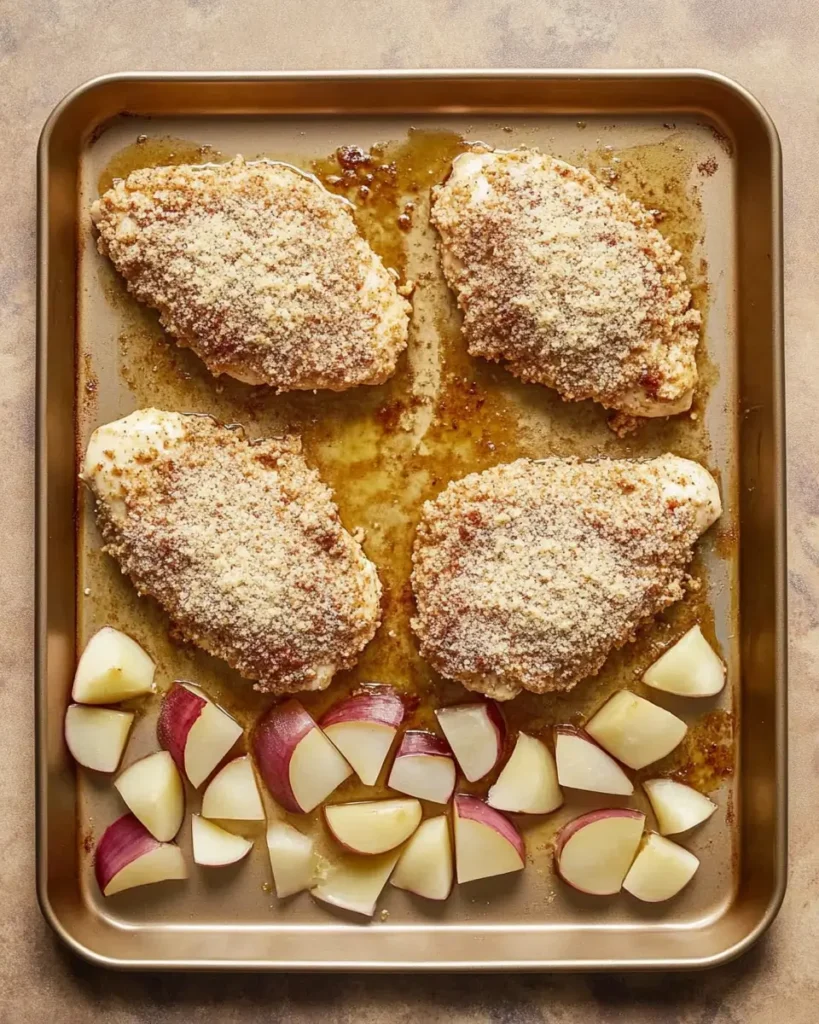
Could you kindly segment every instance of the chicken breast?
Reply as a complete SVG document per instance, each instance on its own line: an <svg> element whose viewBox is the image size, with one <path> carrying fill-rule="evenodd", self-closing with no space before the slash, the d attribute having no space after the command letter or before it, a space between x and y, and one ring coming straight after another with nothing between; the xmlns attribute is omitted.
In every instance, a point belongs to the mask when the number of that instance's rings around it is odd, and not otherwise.
<svg viewBox="0 0 819 1024"><path fill-rule="evenodd" d="M524 689L537 693L571 689L579 680L597 673L611 651L632 639L637 626L683 596L694 541L722 514L717 483L701 465L669 454L643 462L608 460L582 462L572 459L520 460L454 481L435 499L425 503L414 546L412 582L418 611L412 622L423 655L443 676L498 699L509 699Z"/></svg>
<svg viewBox="0 0 819 1024"><path fill-rule="evenodd" d="M396 279L357 231L349 202L326 191L315 178L278 162L245 162L240 157L224 165L172 166L140 169L114 184L92 208L100 252L109 257L137 299L159 310L161 324L184 347L192 348L215 375L226 373L250 384L268 384L280 391L312 389L344 390L358 385L383 383L393 372L407 341L409 304L399 292Z"/></svg>
<svg viewBox="0 0 819 1024"><path fill-rule="evenodd" d="M226 428L210 418L146 409L96 429L88 445L82 476L93 492L105 551L117 560L140 594L152 595L167 612L181 636L224 660L263 691L283 693L326 688L337 670L351 667L379 626L381 588L376 569L342 525L330 490L304 461L296 437L249 441L240 428Z"/></svg>
<svg viewBox="0 0 819 1024"><path fill-rule="evenodd" d="M432 220L441 236L444 273L463 313L463 330L470 354L505 363L520 379L554 388L567 400L594 399L607 407L634 416L664 416L689 409L697 379L695 356L702 318L692 305L680 256L656 229L654 217L640 204L608 188L587 171L527 148L508 152L470 151L455 158L448 181L433 190Z"/></svg>

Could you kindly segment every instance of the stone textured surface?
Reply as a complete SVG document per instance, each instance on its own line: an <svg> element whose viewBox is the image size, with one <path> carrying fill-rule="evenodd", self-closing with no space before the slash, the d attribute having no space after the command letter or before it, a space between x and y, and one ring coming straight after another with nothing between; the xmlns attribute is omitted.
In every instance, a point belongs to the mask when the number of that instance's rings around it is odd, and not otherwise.
<svg viewBox="0 0 819 1024"><path fill-rule="evenodd" d="M0 249L0 400L7 445L0 499L0 719L4 726L0 783L0 1024L28 1021L85 1022L257 1021L424 1022L519 1024L571 1021L688 1024L763 1024L780 1019L795 1024L816 1020L819 989L819 817L816 812L816 773L819 766L819 713L814 706L819 674L819 499L816 486L815 419L819 401L819 198L816 164L819 141L819 6L810 0L553 0L414 0L350 0L346 3L275 0L0 0L0 208L4 235ZM768 936L748 955L729 966L698 976L487 977L477 978L124 976L99 971L75 960L58 946L37 911L33 880L32 670L33 547L32 543L35 211L34 154L39 129L52 106L69 89L94 74L127 69L248 69L444 66L704 66L726 73L747 85L769 109L783 136L785 163L791 639L791 876L785 907Z"/></svg>

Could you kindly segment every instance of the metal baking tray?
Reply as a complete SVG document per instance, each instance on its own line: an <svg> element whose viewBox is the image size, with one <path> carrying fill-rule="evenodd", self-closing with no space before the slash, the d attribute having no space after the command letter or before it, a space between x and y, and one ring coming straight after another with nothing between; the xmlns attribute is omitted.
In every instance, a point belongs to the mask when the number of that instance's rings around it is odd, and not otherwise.
<svg viewBox="0 0 819 1024"><path fill-rule="evenodd" d="M85 84L60 103L44 128L39 153L39 261L37 523L37 889L45 916L68 946L98 964L141 969L581 970L703 967L725 961L748 947L774 918L783 896L786 870L784 512L780 150L774 126L756 100L724 77L699 71L568 71L113 75ZM570 799L554 816L526 827L531 862L523 875L463 886L442 906L430 907L398 890L388 891L372 924L333 915L306 896L279 905L271 894L263 839L237 870L194 872L187 884L142 888L105 901L92 880L93 839L120 812L109 782L75 770L63 745L62 726L77 650L104 621L125 627L158 659L158 680L195 679L250 724L262 701L218 662L169 640L167 619L149 602L141 602L100 550L88 500L77 483L77 459L94 426L146 404L213 413L258 435L290 426L305 433L307 453L334 487L347 526L363 526L387 588L386 623L356 669L337 678L333 697L362 678L394 682L418 693L420 721L438 684L416 655L407 628L406 561L419 502L448 479L522 454L647 455L669 450L703 460L719 477L726 510L720 525L703 540L694 568L704 587L609 661L603 673L564 698L519 699L508 708L513 724L534 727L587 711L619 684L638 688L641 669L696 616L729 664L730 685L720 699L694 708L672 698L667 705L690 720L692 741L662 767L712 790L721 810L687 843L702 859L699 876L677 900L662 906L584 897L559 884L551 869L550 846L557 824L602 801ZM361 228L390 263L418 282L410 352L389 384L340 395L282 396L209 377L195 358L163 339L154 314L137 307L94 246L87 208L112 178L148 163L267 156L310 168L337 188L344 169L333 154L346 145L372 152L372 179L353 182ZM661 227L682 251L706 322L700 365L703 382L693 416L650 423L637 433L617 438L598 406L564 404L546 389L518 384L503 369L468 360L458 342L457 315L441 279L427 218L428 188L442 178L463 137L506 148L527 143L587 166L663 213ZM143 711L126 755L129 761L152 748L154 705ZM332 696L311 697L309 707L320 710ZM400 212L408 213L409 230L395 230ZM442 686L443 700L457 696L459 688Z"/></svg>

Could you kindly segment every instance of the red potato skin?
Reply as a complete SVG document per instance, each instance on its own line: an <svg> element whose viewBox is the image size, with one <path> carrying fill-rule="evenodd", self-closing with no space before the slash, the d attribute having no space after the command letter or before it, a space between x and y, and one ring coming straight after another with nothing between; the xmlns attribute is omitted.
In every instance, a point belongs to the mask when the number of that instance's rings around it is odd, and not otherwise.
<svg viewBox="0 0 819 1024"><path fill-rule="evenodd" d="M452 757L451 749L445 739L433 733L421 730L408 730L403 736L395 757L397 759L406 756L420 755Z"/></svg>
<svg viewBox="0 0 819 1024"><path fill-rule="evenodd" d="M512 822L504 815L476 797L464 794L457 794L454 799L454 812L457 817L488 824L507 839L515 848L525 864L525 845L522 837Z"/></svg>
<svg viewBox="0 0 819 1024"><path fill-rule="evenodd" d="M597 821L612 817L625 817L645 819L645 815L641 812L630 808L610 808L592 811L582 815L565 824L557 834L554 854L557 871L560 875L559 861L560 855L568 840L582 828Z"/></svg>
<svg viewBox="0 0 819 1024"><path fill-rule="evenodd" d="M289 767L293 751L306 734L319 726L298 700L292 699L282 704L274 706L259 720L254 731L252 743L258 769L270 793L283 808L294 813L303 813L294 796L289 779Z"/></svg>
<svg viewBox="0 0 819 1024"><path fill-rule="evenodd" d="M157 724L157 739L161 747L170 753L179 771L185 776L185 763L184 754L187 737L191 728L208 702L205 698L194 692L179 682L175 682L172 687L164 696Z"/></svg>
<svg viewBox="0 0 819 1024"><path fill-rule="evenodd" d="M332 725L354 721L366 721L375 722L398 729L405 716L405 705L400 695L390 687L374 687L344 699L329 708L320 720L319 724L323 729Z"/></svg>
<svg viewBox="0 0 819 1024"><path fill-rule="evenodd" d="M106 829L99 841L97 846L94 866L96 879L100 889L104 893L105 888L118 873L134 860L162 845L138 820L134 815L129 813L119 818Z"/></svg>

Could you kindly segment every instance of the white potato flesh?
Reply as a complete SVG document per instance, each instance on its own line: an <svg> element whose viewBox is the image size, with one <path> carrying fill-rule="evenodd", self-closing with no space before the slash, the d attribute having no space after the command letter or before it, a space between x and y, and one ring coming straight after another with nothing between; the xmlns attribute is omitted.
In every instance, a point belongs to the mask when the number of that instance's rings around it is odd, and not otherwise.
<svg viewBox="0 0 819 1024"><path fill-rule="evenodd" d="M503 719L494 704L487 702L439 709L436 713L439 724L465 777L471 782L478 781L494 768L501 756L503 739Z"/></svg>
<svg viewBox="0 0 819 1024"><path fill-rule="evenodd" d="M265 815L249 756L242 756L231 761L218 772L207 786L202 798L202 814L204 818L252 821L264 820Z"/></svg>
<svg viewBox="0 0 819 1024"><path fill-rule="evenodd" d="M677 747L685 735L687 728L685 722L663 708L627 690L620 690L612 696L585 726L586 732L614 757L636 771L664 757Z"/></svg>
<svg viewBox="0 0 819 1024"><path fill-rule="evenodd" d="M192 848L195 863L204 866L225 866L238 862L248 854L253 845L252 841L227 831L214 823L195 813L192 817Z"/></svg>
<svg viewBox="0 0 819 1024"><path fill-rule="evenodd" d="M651 833L646 838L623 882L623 888L637 898L646 902L662 902L675 896L691 881L699 866L699 859L689 851L656 833Z"/></svg>
<svg viewBox="0 0 819 1024"><path fill-rule="evenodd" d="M520 732L513 752L494 785L490 788L486 803L495 808L510 812L537 814L549 813L562 805L563 797L558 782L555 760L550 751L543 742Z"/></svg>
<svg viewBox="0 0 819 1024"><path fill-rule="evenodd" d="M628 809L612 808L588 813L563 827L557 841L557 865L560 876L570 885L582 892L594 895L612 895L619 892L639 847L645 821L644 814Z"/></svg>
<svg viewBox="0 0 819 1024"><path fill-rule="evenodd" d="M444 815L424 820L404 848L390 881L392 885L428 899L443 900L449 896L453 882L453 853L448 821Z"/></svg>
<svg viewBox="0 0 819 1024"><path fill-rule="evenodd" d="M454 826L457 880L461 883L522 870L525 865L525 851L522 837L510 820L479 799L468 796L458 795L454 803Z"/></svg>
<svg viewBox="0 0 819 1024"><path fill-rule="evenodd" d="M309 891L315 898L339 908L369 917L373 916L378 898L395 866L400 852L394 850L387 853L371 857L348 855L329 868L326 878Z"/></svg>
<svg viewBox="0 0 819 1024"><path fill-rule="evenodd" d="M192 785L197 789L206 780L243 734L243 729L237 722L215 704L208 701L188 731L184 749L185 772Z"/></svg>
<svg viewBox="0 0 819 1024"><path fill-rule="evenodd" d="M716 811L716 804L707 797L691 787L671 779L662 778L644 781L643 786L647 794L656 818L659 830L662 835L677 834L688 830L707 820Z"/></svg>
<svg viewBox="0 0 819 1024"><path fill-rule="evenodd" d="M276 891L278 898L284 898L309 888L313 878L313 840L286 822L276 822L269 826L266 836L268 851Z"/></svg>
<svg viewBox="0 0 819 1024"><path fill-rule="evenodd" d="M397 731L394 727L379 722L349 721L323 727L323 731L352 767L364 785L375 785Z"/></svg>
<svg viewBox="0 0 819 1024"><path fill-rule="evenodd" d="M133 713L98 707L73 704L67 708L65 723L65 737L67 745L75 761L87 768L102 772L112 772L117 769L131 729L134 717Z"/></svg>
<svg viewBox="0 0 819 1024"><path fill-rule="evenodd" d="M555 753L559 785L570 788L606 794L627 796L633 793L633 784L616 760L589 737L575 731L562 731L558 728L555 739Z"/></svg>
<svg viewBox="0 0 819 1024"><path fill-rule="evenodd" d="M390 799L386 800L365 801L327 806L325 812L327 824L334 837L344 846L353 852L370 855L384 853L398 846L411 836L421 821L422 809L418 799Z"/></svg>
<svg viewBox="0 0 819 1024"><path fill-rule="evenodd" d="M687 632L646 671L642 679L645 684L658 690L686 697L707 697L717 695L724 688L726 671L724 665L705 637L698 623Z"/></svg>
<svg viewBox="0 0 819 1024"><path fill-rule="evenodd" d="M89 640L78 663L73 683L72 698L75 702L83 704L110 704L141 696L154 690L155 663L138 643L126 634L107 625L101 629Z"/></svg>
<svg viewBox="0 0 819 1024"><path fill-rule="evenodd" d="M346 779L353 773L350 766L322 731L316 726L307 733L297 744L292 753L289 764L289 782L294 798L303 812L309 812L321 803Z"/></svg>
<svg viewBox="0 0 819 1024"><path fill-rule="evenodd" d="M181 826L184 815L185 804L184 789L180 775L170 754L163 750L141 759L129 766L113 783L125 803L134 815L158 841L167 842L175 837Z"/></svg>

